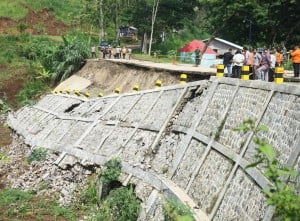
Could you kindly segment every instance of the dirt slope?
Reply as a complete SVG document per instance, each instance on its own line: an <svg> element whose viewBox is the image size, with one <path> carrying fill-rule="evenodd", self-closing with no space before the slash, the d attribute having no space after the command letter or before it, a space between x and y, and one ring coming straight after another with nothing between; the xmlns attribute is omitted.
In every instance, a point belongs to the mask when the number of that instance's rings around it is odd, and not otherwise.
<svg viewBox="0 0 300 221"><path fill-rule="evenodd" d="M103 92L107 95L113 93L115 88L118 87L121 89L121 93L127 92L131 92L134 84L138 84L140 89L141 90L152 89L155 87L155 83L158 79L162 81L163 86L170 85L174 85L179 83L179 74L175 72L169 71L158 71L154 69L148 68L135 67L130 65L123 64L119 64L112 62L108 60L88 60L84 67L76 74L80 76L89 79L94 83L87 90L94 94L98 94L99 92Z"/></svg>

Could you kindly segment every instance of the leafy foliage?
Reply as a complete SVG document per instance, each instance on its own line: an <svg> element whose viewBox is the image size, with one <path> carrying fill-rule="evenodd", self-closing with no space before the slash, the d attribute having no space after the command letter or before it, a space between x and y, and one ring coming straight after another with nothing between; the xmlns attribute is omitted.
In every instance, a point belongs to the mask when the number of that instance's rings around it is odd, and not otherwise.
<svg viewBox="0 0 300 221"><path fill-rule="evenodd" d="M165 204L164 205L163 209L164 209L165 220L168 221L194 221L193 215L190 209L186 206L176 201L171 199L167 199Z"/></svg>
<svg viewBox="0 0 300 221"><path fill-rule="evenodd" d="M19 92L17 95L17 100L20 105L33 105L35 102L36 98L38 98L41 94L45 92L48 87L48 85L47 84L43 82L38 80L33 80L35 81L27 81L24 86Z"/></svg>
<svg viewBox="0 0 300 221"><path fill-rule="evenodd" d="M44 161L46 159L47 155L47 150L45 148L39 147L37 148L36 148L32 151L30 155L27 159L28 162L30 163L34 161Z"/></svg>
<svg viewBox="0 0 300 221"><path fill-rule="evenodd" d="M105 163L104 166L107 168L105 169L100 171L99 176L100 180L105 184L109 184L110 182L118 180L118 178L121 173L121 169L122 167L120 159L114 158Z"/></svg>
<svg viewBox="0 0 300 221"><path fill-rule="evenodd" d="M140 206L140 202L134 193L132 185L128 188L126 187L122 187L112 190L109 194L107 198L100 207L99 211L95 214L95 217L91 219L91 221L96 220L116 221L120 221L137 220L138 215L139 215Z"/></svg>
<svg viewBox="0 0 300 221"><path fill-rule="evenodd" d="M98 196L97 189L96 181L93 179L89 179L86 186L82 190L79 195L78 202L82 206L87 209L99 204L100 202L100 200Z"/></svg>
<svg viewBox="0 0 300 221"><path fill-rule="evenodd" d="M255 162L247 166L247 168L261 166L264 174L271 182L270 190L263 190L263 192L267 198L267 203L270 205L275 206L275 215L279 217L284 220L297 220L300 216L300 196L295 193L296 185L298 185L289 179L293 179L297 176L297 172L293 169L286 167L279 162L277 158L278 155L270 144L268 144L266 140L260 139L257 135L259 132L264 131L266 132L269 129L263 125L261 125L256 128L253 120L246 120L241 127L237 128L237 130L245 132L252 131L254 134L253 142L257 145L256 149L256 153L254 157Z"/></svg>
<svg viewBox="0 0 300 221"><path fill-rule="evenodd" d="M85 62L85 60L88 56L88 48L87 39L84 38L84 36L77 35L75 36L63 37L63 43L56 48L51 52L51 51L43 57L41 61L44 68L52 74L52 78L54 82L58 82L70 77L73 73L77 71L82 67Z"/></svg>
<svg viewBox="0 0 300 221"><path fill-rule="evenodd" d="M250 0L244 1L227 1L205 0L199 0L200 4L198 18L200 25L200 27L210 33L215 33L216 36L244 45L247 41L249 45L249 35L251 35L252 41L252 46L273 46L284 41L287 45L298 44L300 36L298 35L299 25L300 2L295 0L279 1L254 1Z"/></svg>
<svg viewBox="0 0 300 221"><path fill-rule="evenodd" d="M1 100L0 98L0 114L2 114L10 110L10 107L8 103L4 100Z"/></svg>

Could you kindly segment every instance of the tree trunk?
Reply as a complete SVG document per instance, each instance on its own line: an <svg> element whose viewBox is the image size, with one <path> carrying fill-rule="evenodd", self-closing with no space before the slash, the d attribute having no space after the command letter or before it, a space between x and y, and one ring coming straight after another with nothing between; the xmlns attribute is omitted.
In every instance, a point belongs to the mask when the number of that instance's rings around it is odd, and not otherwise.
<svg viewBox="0 0 300 221"><path fill-rule="evenodd" d="M213 34L205 44L204 48L201 50L199 58L199 65L201 65L201 63L203 55L206 51L209 45L215 37Z"/></svg>
<svg viewBox="0 0 300 221"><path fill-rule="evenodd" d="M104 39L104 22L103 7L103 0L99 0L99 30L100 28L99 37L99 42L103 41Z"/></svg>
<svg viewBox="0 0 300 221"><path fill-rule="evenodd" d="M154 0L153 4L152 15L151 31L150 37L149 48L148 54L151 55L151 50L153 37L154 27L155 22L158 8L159 2L159 0Z"/></svg>
<svg viewBox="0 0 300 221"><path fill-rule="evenodd" d="M145 31L143 36L142 45L142 52L146 54L147 52L147 40L148 42L147 37L147 32Z"/></svg>

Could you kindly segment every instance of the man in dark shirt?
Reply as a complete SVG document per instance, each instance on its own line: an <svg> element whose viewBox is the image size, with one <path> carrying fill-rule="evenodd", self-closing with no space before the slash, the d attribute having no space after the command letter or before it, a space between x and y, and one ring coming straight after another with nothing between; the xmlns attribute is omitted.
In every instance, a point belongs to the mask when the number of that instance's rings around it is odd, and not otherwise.
<svg viewBox="0 0 300 221"><path fill-rule="evenodd" d="M195 58L196 68L199 64L200 62L200 50L198 46L195 51Z"/></svg>
<svg viewBox="0 0 300 221"><path fill-rule="evenodd" d="M231 67L233 55L232 53L232 49L231 48L226 52L224 53L223 58L223 62L224 66L227 70L227 77L232 77L232 67Z"/></svg>

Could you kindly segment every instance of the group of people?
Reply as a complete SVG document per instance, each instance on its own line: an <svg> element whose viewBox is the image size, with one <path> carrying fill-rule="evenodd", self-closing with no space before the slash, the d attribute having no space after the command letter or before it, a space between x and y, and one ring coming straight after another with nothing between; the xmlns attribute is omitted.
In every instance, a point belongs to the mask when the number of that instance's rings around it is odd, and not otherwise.
<svg viewBox="0 0 300 221"><path fill-rule="evenodd" d="M122 48L119 46L118 46L114 48L109 45L104 47L99 47L99 50L102 55L103 60L104 59L106 58L111 59L112 57L116 59L126 59L126 54L129 61L131 58L131 52L132 52L131 48L126 48L124 45ZM96 47L94 46L92 46L91 50L91 54L92 58L97 58Z"/></svg>
<svg viewBox="0 0 300 221"><path fill-rule="evenodd" d="M300 59L300 50L298 46L295 46L294 49L287 52L285 47L279 48L275 48L271 50L265 48L261 48L250 50L246 47L243 48L243 50L236 50L234 54L232 48L223 54L223 63L225 68L227 72L226 76L234 78L240 78L242 71L242 66L245 65L249 66L249 71L250 79L257 80L270 81L274 81L274 71L275 67L283 66L283 64L286 60L287 54L290 54L293 63L294 73L294 77L299 77Z"/></svg>

